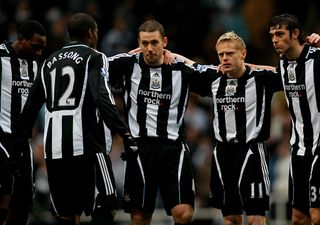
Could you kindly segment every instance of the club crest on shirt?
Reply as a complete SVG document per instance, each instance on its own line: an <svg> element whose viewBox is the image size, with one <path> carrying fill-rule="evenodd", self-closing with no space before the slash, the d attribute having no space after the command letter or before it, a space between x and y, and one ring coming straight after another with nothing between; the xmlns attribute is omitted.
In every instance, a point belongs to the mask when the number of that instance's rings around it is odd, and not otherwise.
<svg viewBox="0 0 320 225"><path fill-rule="evenodd" d="M230 96L235 94L237 89L238 83L239 82L235 79L228 79L227 81L227 85L225 89L225 91L226 95Z"/></svg>
<svg viewBox="0 0 320 225"><path fill-rule="evenodd" d="M28 62L25 60L20 60L20 76L22 80L29 80L28 67Z"/></svg>
<svg viewBox="0 0 320 225"><path fill-rule="evenodd" d="M291 83L296 83L296 73L295 69L297 64L295 63L297 62L289 62L289 64L287 68L288 78L288 82Z"/></svg>
<svg viewBox="0 0 320 225"><path fill-rule="evenodd" d="M150 85L150 90L159 91L161 91L162 78L160 74L157 72L155 72L151 74Z"/></svg>

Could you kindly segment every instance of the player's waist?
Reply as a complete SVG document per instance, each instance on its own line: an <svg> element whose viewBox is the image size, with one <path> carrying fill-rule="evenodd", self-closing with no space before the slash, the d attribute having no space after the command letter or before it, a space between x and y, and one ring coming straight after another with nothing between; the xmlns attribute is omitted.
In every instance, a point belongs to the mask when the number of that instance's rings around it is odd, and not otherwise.
<svg viewBox="0 0 320 225"><path fill-rule="evenodd" d="M153 145L159 143L159 144L168 143L178 143L182 141L184 139L181 137L176 138L178 139L173 139L162 137L138 137L134 139L136 140L138 144L147 144L152 143Z"/></svg>
<svg viewBox="0 0 320 225"><path fill-rule="evenodd" d="M221 141L217 140L213 141L215 142L217 146L231 146L238 147L236 146L241 147L250 147L252 144L263 143L263 141L254 139L250 139L252 140L246 142L242 141L238 141L237 139L231 139L228 141Z"/></svg>

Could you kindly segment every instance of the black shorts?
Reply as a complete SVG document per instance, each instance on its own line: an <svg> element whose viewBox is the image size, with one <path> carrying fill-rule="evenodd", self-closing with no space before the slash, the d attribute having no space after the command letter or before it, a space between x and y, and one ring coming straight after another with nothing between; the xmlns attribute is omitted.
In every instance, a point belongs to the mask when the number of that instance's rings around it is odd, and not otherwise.
<svg viewBox="0 0 320 225"><path fill-rule="evenodd" d="M171 216L171 209L179 204L189 204L194 208L194 196L195 198L194 182L189 152L186 145L181 141L160 140L155 138L149 138L145 139L138 139L139 155L136 160L134 159L127 160L126 167L123 197L123 209L128 213L134 208L141 210L147 213L154 213L156 200L158 189L162 198L167 214Z"/></svg>
<svg viewBox="0 0 320 225"><path fill-rule="evenodd" d="M5 138L1 138L0 149L0 195L5 195L12 194L11 207L31 207L33 203L34 190L35 190L33 171L33 156L32 149L28 141L18 146L23 149L13 149L14 152L18 150L22 152L21 159L13 165L11 161L8 165L8 154L10 151L11 139L9 135ZM19 169L19 173L13 171L13 170ZM16 169L13 167L17 167Z"/></svg>
<svg viewBox="0 0 320 225"><path fill-rule="evenodd" d="M313 162L311 169L310 184L310 208L320 208L320 167L320 156L318 155L316 155Z"/></svg>
<svg viewBox="0 0 320 225"><path fill-rule="evenodd" d="M289 199L291 203L293 208L297 209L309 216L309 207L320 208L320 182L319 178L320 174L320 164L319 155L313 156L305 156L291 155L290 164L289 189Z"/></svg>
<svg viewBox="0 0 320 225"><path fill-rule="evenodd" d="M0 146L0 196L6 195L10 195L12 193L13 181L13 176L8 166L9 159L8 158L8 153L4 149L3 151L2 145L6 149L6 148L3 143L0 142L0 143L2 146Z"/></svg>
<svg viewBox="0 0 320 225"><path fill-rule="evenodd" d="M21 147L25 149L23 151L22 158L19 163L20 170L19 173L14 175L13 189L11 203L10 207L15 208L27 207L26 208L26 209L30 208L32 205L34 200L35 182L34 178L33 159L33 152L29 142L24 143Z"/></svg>
<svg viewBox="0 0 320 225"><path fill-rule="evenodd" d="M93 211L95 195L95 154L89 154L87 155L76 156L62 159L46 159L47 170L48 174L48 180L53 208L57 216L62 217L68 217L76 215L81 215L83 211L87 215L91 215Z"/></svg>
<svg viewBox="0 0 320 225"><path fill-rule="evenodd" d="M212 157L212 161L210 187L210 206L221 209L223 216L242 214L243 210L248 215L259 215L264 216L269 207L270 185L267 154L263 143L237 144L224 143L218 142L214 150Z"/></svg>
<svg viewBox="0 0 320 225"><path fill-rule="evenodd" d="M96 153L96 186L97 190L96 203L95 202L96 207L102 207L102 208L107 210L108 211L116 210L118 208L117 204L117 200L116 189L115 180L112 168L112 164L109 156L106 152L102 152L100 153Z"/></svg>

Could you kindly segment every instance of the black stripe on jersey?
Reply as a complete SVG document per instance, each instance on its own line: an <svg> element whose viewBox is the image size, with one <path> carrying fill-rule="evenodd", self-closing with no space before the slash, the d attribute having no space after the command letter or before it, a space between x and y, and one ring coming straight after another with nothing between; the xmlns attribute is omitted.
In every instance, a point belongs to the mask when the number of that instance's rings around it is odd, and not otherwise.
<svg viewBox="0 0 320 225"><path fill-rule="evenodd" d="M147 136L146 122L147 114L147 102L144 102L144 98L142 95L138 95L137 100L137 105L142 106L144 107L138 107L137 112L137 121L140 127L139 134L139 136ZM150 73L149 68L145 67L141 67L142 71L141 70L142 75L141 76L141 80L139 84L139 91L140 89L144 90L143 89L142 87L146 87L149 86L150 81L150 77L149 75Z"/></svg>
<svg viewBox="0 0 320 225"><path fill-rule="evenodd" d="M73 156L73 116L66 116L66 115L62 117L62 154L62 158L71 157Z"/></svg>
<svg viewBox="0 0 320 225"><path fill-rule="evenodd" d="M257 111L256 112L256 125L257 127L260 121L262 110L263 99L264 95L263 94L264 90L260 90L262 89L257 86L259 85L256 85L256 90L255 92L257 96L255 97L257 97L256 106ZM258 77L255 77L255 81L257 78ZM265 114L266 116L266 111ZM267 105L267 102L266 103Z"/></svg>
<svg viewBox="0 0 320 225"><path fill-rule="evenodd" d="M13 127L16 125L13 123L17 122L17 118L20 117L21 111L22 113L21 104L21 94L18 94L18 91L19 87L17 86L12 86L11 105L11 127ZM10 62L11 62L12 77L12 81L16 80L19 81L20 79L20 63L18 59L18 58L13 57L15 58L11 58ZM32 64L30 64L27 66L32 66Z"/></svg>
<svg viewBox="0 0 320 225"><path fill-rule="evenodd" d="M124 86L125 86L122 91L123 97L124 95L123 101L123 105L127 105L127 107L123 107L125 117L124 115L124 119L127 124L128 124L129 120L128 122L128 117L129 111L131 108L131 100L130 95L128 92L127 99L125 99L125 96L126 90L131 90L131 82L125 82ZM130 78L129 78L125 80L130 80ZM123 79L122 82L124 82ZM112 86L112 83L111 84Z"/></svg>
<svg viewBox="0 0 320 225"><path fill-rule="evenodd" d="M226 133L227 133L226 131L225 118L225 114L222 110L218 110L218 117L219 131L220 135L224 142L227 142ZM226 85L227 87L227 83L226 79L220 79L220 82L217 93L218 93L218 95L224 96ZM218 109L221 108L220 103L217 103L217 107ZM220 93L222 94L219 94Z"/></svg>
<svg viewBox="0 0 320 225"><path fill-rule="evenodd" d="M52 118L50 118L48 122L48 127L45 142L46 140L45 145L46 158L48 158L52 159Z"/></svg>
<svg viewBox="0 0 320 225"><path fill-rule="evenodd" d="M157 130L156 132L158 136L163 136L167 137L168 134L167 129L169 113L170 105L170 101L163 99L162 98L159 108L161 107L161 111L158 112L157 119L158 123L157 124ZM162 87L166 89L162 89L162 93L165 94L170 94L172 97L172 70L168 69L168 67L162 67L161 71L162 75ZM171 74L171 76L170 76L166 74Z"/></svg>
<svg viewBox="0 0 320 225"><path fill-rule="evenodd" d="M241 143L245 143L246 141L246 124L247 120L246 119L246 105L245 103L243 104L237 104L236 106L237 110L235 114L236 125L237 135L236 133L237 140L241 142ZM246 98L245 93L247 79L238 79L239 85L238 83L237 90L238 88L237 92L241 94L242 92L243 94L243 96L239 95L239 97L243 97Z"/></svg>

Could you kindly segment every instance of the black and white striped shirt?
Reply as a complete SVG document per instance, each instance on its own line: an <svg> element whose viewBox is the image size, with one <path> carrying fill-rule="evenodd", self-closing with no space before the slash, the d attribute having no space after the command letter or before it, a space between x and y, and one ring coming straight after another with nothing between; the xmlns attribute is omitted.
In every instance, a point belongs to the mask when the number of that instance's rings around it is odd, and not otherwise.
<svg viewBox="0 0 320 225"><path fill-rule="evenodd" d="M105 55L81 43L73 43L64 47L53 54L44 61L39 71L40 72L35 82L25 106L22 116L21 127L24 131L23 135L30 136L30 131L41 106L45 101L45 117L44 140L46 158L55 159L68 157L91 153L102 152L106 150L106 144L104 128L104 123L111 129L117 132L121 135L128 131L128 127L122 122L115 105L108 81L108 61Z"/></svg>
<svg viewBox="0 0 320 225"><path fill-rule="evenodd" d="M203 89L200 84L201 80L194 75L196 69L186 65L181 61L176 61L170 65L163 64L157 67L148 66L144 61L142 52L139 54L120 54L108 58L109 62L110 80L112 87L123 89L125 108L125 114L127 122L134 137L150 137L163 138L173 140L183 137L184 133L183 127L184 123L184 117L187 106L189 91L193 91L199 94L203 94Z"/></svg>
<svg viewBox="0 0 320 225"><path fill-rule="evenodd" d="M2 130L6 133L11 134L13 129L18 121L32 85L36 76L37 70L37 63L34 61L18 58L14 50L9 42L7 42L0 45L0 84L1 88L0 95L0 126Z"/></svg>
<svg viewBox="0 0 320 225"><path fill-rule="evenodd" d="M36 76L37 71L38 67L35 61L19 58L16 54L14 50L9 42L6 42L0 45L0 88L1 86L0 95L0 150L5 152L5 154L9 157L9 150L5 143L11 135L15 126L16 126L20 117L21 113L32 85Z"/></svg>
<svg viewBox="0 0 320 225"><path fill-rule="evenodd" d="M301 155L313 155L319 153L320 118L320 49L306 45L303 50L298 59L293 61L290 61L286 59L281 59L278 68L282 78L287 102L291 116L292 126L290 142L292 154Z"/></svg>
<svg viewBox="0 0 320 225"><path fill-rule="evenodd" d="M226 75L222 75L217 79L213 77L217 72L211 66L197 65L198 70L210 77L212 77L212 83L203 84L203 88L208 85L211 89L209 94L212 95L213 103L213 126L215 139L221 142L246 143L253 141L265 141L269 136L270 131L271 109L271 101L274 92L282 90L282 85L280 76L272 71L262 70L251 70L247 68L243 76L239 78L235 79L230 78Z"/></svg>

